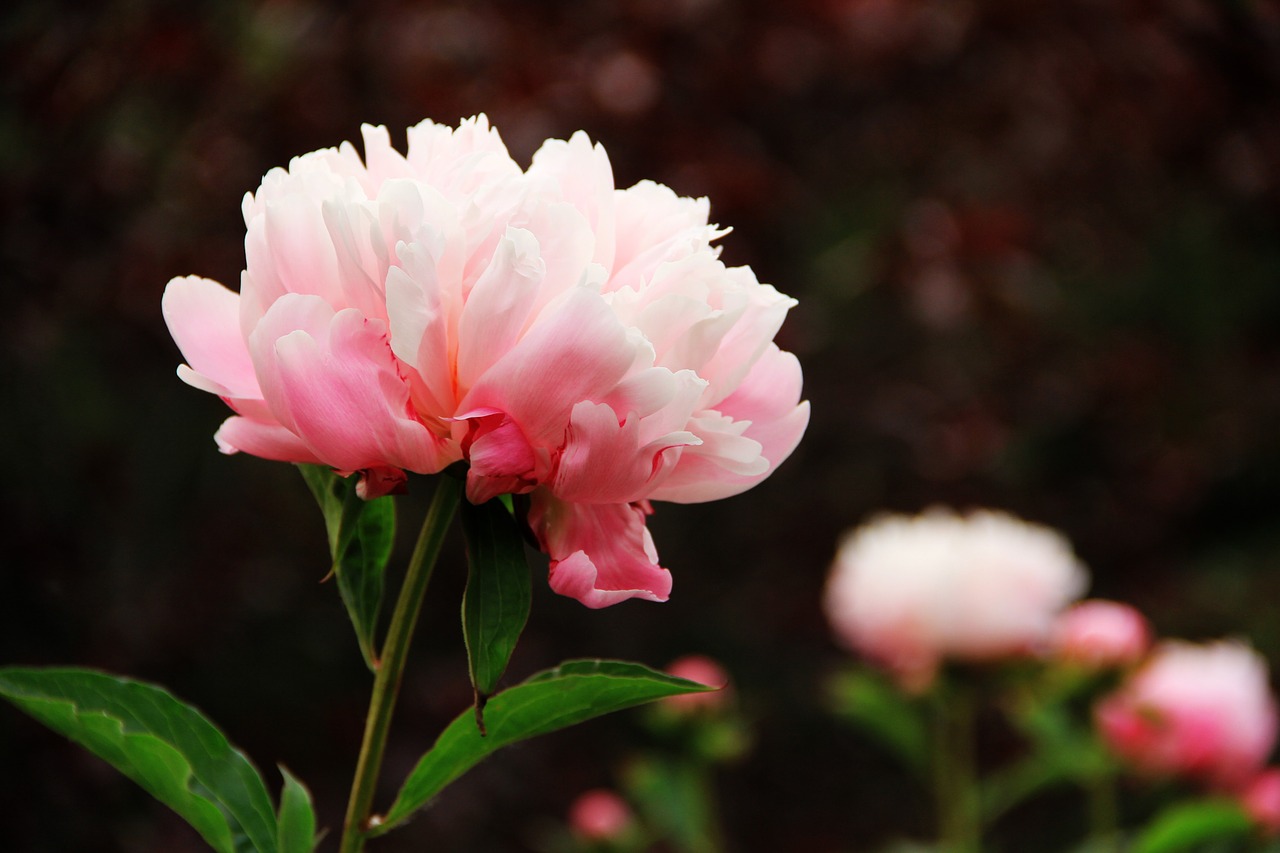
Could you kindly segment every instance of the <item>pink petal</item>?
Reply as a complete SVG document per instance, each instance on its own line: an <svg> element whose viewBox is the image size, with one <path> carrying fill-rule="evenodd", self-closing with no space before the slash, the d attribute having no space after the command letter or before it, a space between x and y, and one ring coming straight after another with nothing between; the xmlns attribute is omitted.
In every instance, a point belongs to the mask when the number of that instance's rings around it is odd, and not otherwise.
<svg viewBox="0 0 1280 853"><path fill-rule="evenodd" d="M478 417L471 413L471 431L463 442L463 451L470 464L467 476L467 499L475 504L480 504L500 494L529 492L535 486L545 462L531 446L515 422L501 413L492 413Z"/></svg>
<svg viewBox="0 0 1280 853"><path fill-rule="evenodd" d="M657 554L645 525L645 517L650 510L643 504L577 504L560 501L544 490L534 492L529 515L529 522L543 549L551 559L549 583L554 592L577 599L589 608L602 608L633 597L653 601L667 601L671 587L670 572L658 565Z"/></svg>
<svg viewBox="0 0 1280 853"><path fill-rule="evenodd" d="M771 343L734 393L716 408L729 420L706 418L690 425L690 430L704 441L702 445L685 449L676 468L650 498L685 503L714 500L741 493L763 480L791 454L805 431L809 418L809 402L799 402L802 379L798 359ZM767 463L753 472L743 454L746 447L741 440L748 440L759 444L758 458ZM742 424L748 424L739 434L734 431Z"/></svg>
<svg viewBox="0 0 1280 853"><path fill-rule="evenodd" d="M290 295L276 301L250 340L262 374L264 395L280 422L297 434L320 458L336 469L351 471L392 467L432 474L456 458L413 414L409 407L409 388L400 375L381 320L368 320L353 308L334 313L324 322L326 307L317 297ZM281 335L292 324L296 329Z"/></svg>
<svg viewBox="0 0 1280 853"><path fill-rule="evenodd" d="M457 382L466 389L515 344L524 329L546 269L539 255L538 242L530 232L510 227L499 245L489 266L471 289L461 313L458 326Z"/></svg>
<svg viewBox="0 0 1280 853"><path fill-rule="evenodd" d="M572 413L565 446L559 457L551 488L558 498L568 501L608 504L621 504L644 499L652 490L652 485L677 460L667 451L699 442L696 437L686 432L671 433L647 444L642 444L641 419L634 417L621 424L616 413L610 406L583 401L575 406Z"/></svg>
<svg viewBox="0 0 1280 853"><path fill-rule="evenodd" d="M220 284L208 279L190 276L170 280L162 299L162 313L172 336L188 362L188 369L179 368L179 376L190 385L225 397L243 397L260 398L261 394L251 358L239 325L239 295Z"/></svg>
<svg viewBox="0 0 1280 853"><path fill-rule="evenodd" d="M597 293L577 287L556 304L549 307L515 347L504 353L473 387L459 406L462 411L481 409L505 412L534 444L555 447L561 443L573 406L583 400L602 398L621 380L636 361L641 342L629 335Z"/></svg>
<svg viewBox="0 0 1280 853"><path fill-rule="evenodd" d="M277 423L268 423L241 416L235 416L226 420L214 436L222 453L231 454L243 452L265 459L299 463L324 464L322 460L296 435Z"/></svg>

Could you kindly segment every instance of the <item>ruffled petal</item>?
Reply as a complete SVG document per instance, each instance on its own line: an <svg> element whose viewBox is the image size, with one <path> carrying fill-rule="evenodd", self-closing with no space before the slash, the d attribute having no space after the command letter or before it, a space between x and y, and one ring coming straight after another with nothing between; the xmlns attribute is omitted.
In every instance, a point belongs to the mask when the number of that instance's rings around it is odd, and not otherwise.
<svg viewBox="0 0 1280 853"><path fill-rule="evenodd" d="M658 557L644 519L651 511L646 504L620 504L588 505L560 501L544 490L534 492L529 515L529 522L544 551L550 558L549 586L557 593L574 598L593 609L605 607L632 598L654 601L666 601L671 591L671 576L666 569L658 565Z"/></svg>
<svg viewBox="0 0 1280 853"><path fill-rule="evenodd" d="M719 414L709 413L692 421L688 429L703 440L701 445L685 449L678 464L651 498L682 503L702 502L731 496L747 490L763 480L787 458L798 444L807 426L810 412L808 402L799 402L802 378L799 364L795 356L770 344L732 395L717 407Z"/></svg>

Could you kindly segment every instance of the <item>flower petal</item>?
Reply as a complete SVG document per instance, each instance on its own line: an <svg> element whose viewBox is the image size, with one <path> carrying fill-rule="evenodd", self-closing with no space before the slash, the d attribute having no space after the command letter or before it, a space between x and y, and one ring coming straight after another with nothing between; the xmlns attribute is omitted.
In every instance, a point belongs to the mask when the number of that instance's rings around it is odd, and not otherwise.
<svg viewBox="0 0 1280 853"><path fill-rule="evenodd" d="M193 276L172 279L166 287L162 300L162 311L166 324L188 363L187 369L179 368L179 376L190 385L221 396L260 398L261 394L251 358L239 325L239 295L217 282Z"/></svg>
<svg viewBox="0 0 1280 853"><path fill-rule="evenodd" d="M590 608L601 608L632 598L665 602L671 592L670 572L658 565L657 553L645 524L645 516L651 511L646 504L621 504L589 505L560 501L541 488L534 493L529 514L529 522L543 549L551 559L549 584L555 592L578 600Z"/></svg>

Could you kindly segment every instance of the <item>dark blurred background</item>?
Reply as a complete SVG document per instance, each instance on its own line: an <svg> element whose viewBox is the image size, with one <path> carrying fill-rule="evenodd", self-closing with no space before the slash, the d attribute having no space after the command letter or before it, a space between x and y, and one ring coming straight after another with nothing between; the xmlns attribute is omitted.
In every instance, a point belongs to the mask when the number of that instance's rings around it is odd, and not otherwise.
<svg viewBox="0 0 1280 853"><path fill-rule="evenodd" d="M915 511L934 503L997 506L1064 530L1094 573L1093 593L1137 603L1164 634L1200 638L1240 634L1280 661L1280 3L1257 0L799 0L628 0L624 2L162 2L158 0L92 4L17 2L0 13L0 160L4 486L0 662L90 665L162 683L207 712L271 777L282 762L313 787L324 826L339 827L369 685L334 587L317 583L328 567L321 518L291 466L218 454L211 437L226 410L173 376L180 357L160 318L159 297L168 278L194 272L235 286L243 261L240 201L266 170L306 151L358 139L360 122L386 123L401 148L407 124L487 113L523 165L542 139L584 129L608 149L620 187L648 177L712 202L712 220L732 227L723 256L800 299L778 340L804 363L813 424L795 456L754 492L709 506L660 506L650 525L676 584L671 602L589 611L536 583L532 621L508 675L514 680L569 656L618 656L659 666L689 651L724 660L758 732L755 750L720 780L721 811L735 851L872 851L898 830L928 834L928 803L882 752L828 717L820 683L842 660L819 611L820 589L839 534L878 509ZM123 778L10 708L0 708L0 847L24 851L178 851L203 849L197 837ZM644 743L626 713L506 751L466 777L411 826L371 850L520 850L585 787L612 784L617 763ZM428 601L388 756L387 792L470 696L457 616L462 550L452 541ZM405 537L420 523L426 480L401 505ZM1011 816L1043 831L1049 851L1061 811Z"/></svg>

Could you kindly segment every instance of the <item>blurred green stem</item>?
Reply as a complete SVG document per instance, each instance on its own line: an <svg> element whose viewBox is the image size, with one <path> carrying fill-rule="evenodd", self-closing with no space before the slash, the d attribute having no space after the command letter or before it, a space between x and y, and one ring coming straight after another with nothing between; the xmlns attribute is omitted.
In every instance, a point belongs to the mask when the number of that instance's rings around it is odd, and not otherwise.
<svg viewBox="0 0 1280 853"><path fill-rule="evenodd" d="M974 725L973 697L963 685L940 684L935 691L933 707L934 727L934 783L940 848L948 853L978 853L980 849L980 830L979 803L974 761L973 729Z"/></svg>
<svg viewBox="0 0 1280 853"><path fill-rule="evenodd" d="M367 831L370 827L372 805L392 715L398 695L407 655L425 594L446 532L458 507L462 492L462 483L451 476L443 475L437 478L436 490L411 557L385 640L377 669L362 743L344 825L339 853L358 853L363 850Z"/></svg>
<svg viewBox="0 0 1280 853"><path fill-rule="evenodd" d="M1090 850L1100 853L1113 853L1117 850L1116 841L1116 833L1118 824L1116 783L1115 775L1109 770L1096 773L1089 779L1088 788L1090 831L1092 844Z"/></svg>

